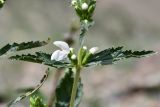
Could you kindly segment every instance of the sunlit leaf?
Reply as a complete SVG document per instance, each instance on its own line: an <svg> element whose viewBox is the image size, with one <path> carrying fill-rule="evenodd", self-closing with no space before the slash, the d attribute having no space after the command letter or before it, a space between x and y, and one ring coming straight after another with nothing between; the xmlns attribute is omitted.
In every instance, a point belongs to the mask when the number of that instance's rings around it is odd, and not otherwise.
<svg viewBox="0 0 160 107"><path fill-rule="evenodd" d="M44 104L43 98L39 95L37 94L35 94L31 96L30 99L30 107L47 107L46 104Z"/></svg>
<svg viewBox="0 0 160 107"><path fill-rule="evenodd" d="M5 55L9 53L23 50L30 49L43 46L48 44L50 40L49 38L47 41L38 41L32 42L34 41L29 42L25 42L19 43L8 44L1 48L0 51L0 56Z"/></svg>
<svg viewBox="0 0 160 107"><path fill-rule="evenodd" d="M137 51L125 50L125 51L121 49L124 47L118 47L116 48L110 48L102 51L90 57L88 61L86 66L95 65L107 65L115 63L115 62L123 59L132 58L139 58L147 56L152 54L156 52L150 51Z"/></svg>
<svg viewBox="0 0 160 107"><path fill-rule="evenodd" d="M24 61L37 63L46 65L57 68L63 68L68 67L71 65L69 63L60 61L51 60L51 54L47 54L42 52L36 52L35 55L28 54L26 55L21 55L11 56L10 59L15 60L19 60Z"/></svg>
<svg viewBox="0 0 160 107"><path fill-rule="evenodd" d="M74 73L73 73L72 69L68 69L70 70L65 74L64 78L63 78L58 86L57 85L56 92L56 100L55 107L69 107L69 105L71 94L72 89L73 85L74 77L73 78ZM78 107L79 104L81 100L83 93L82 89L83 87L82 82L81 84L81 80L80 79L78 85L77 94L75 100L75 106L73 107Z"/></svg>
<svg viewBox="0 0 160 107"><path fill-rule="evenodd" d="M31 95L37 91L38 89L39 91L39 88L43 85L47 78L49 73L49 69L47 69L44 76L43 77L40 82L35 88L35 89L32 90L18 97L14 100L9 103L8 107L12 107L10 106L18 102Z"/></svg>

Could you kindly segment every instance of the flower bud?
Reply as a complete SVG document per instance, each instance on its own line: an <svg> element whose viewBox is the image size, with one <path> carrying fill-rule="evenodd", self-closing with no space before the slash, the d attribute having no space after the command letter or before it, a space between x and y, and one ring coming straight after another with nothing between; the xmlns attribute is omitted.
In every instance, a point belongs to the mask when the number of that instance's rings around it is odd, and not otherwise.
<svg viewBox="0 0 160 107"><path fill-rule="evenodd" d="M71 5L74 6L76 5L77 1L76 0L72 0Z"/></svg>
<svg viewBox="0 0 160 107"><path fill-rule="evenodd" d="M88 10L89 13L92 14L93 14L93 13L95 9L95 5L91 5Z"/></svg>
<svg viewBox="0 0 160 107"><path fill-rule="evenodd" d="M77 57L74 53L71 57L71 62L73 65L77 65Z"/></svg>
<svg viewBox="0 0 160 107"><path fill-rule="evenodd" d="M4 1L5 0L0 0L0 4L1 2L3 5Z"/></svg>
<svg viewBox="0 0 160 107"><path fill-rule="evenodd" d="M82 10L87 10L88 8L88 4L87 3L83 3L82 6Z"/></svg>
<svg viewBox="0 0 160 107"><path fill-rule="evenodd" d="M83 49L86 50L87 50L87 46L83 46Z"/></svg>
<svg viewBox="0 0 160 107"><path fill-rule="evenodd" d="M84 21L83 19L83 23L86 27L87 26L89 22L86 18Z"/></svg>
<svg viewBox="0 0 160 107"><path fill-rule="evenodd" d="M83 59L82 64L85 65L90 57L98 51L98 47L94 47L90 49L88 53L86 53L85 57Z"/></svg>
<svg viewBox="0 0 160 107"><path fill-rule="evenodd" d="M73 53L74 51L74 49L72 48L70 48L70 52Z"/></svg>
<svg viewBox="0 0 160 107"><path fill-rule="evenodd" d="M87 46L83 46L82 49L83 49L82 52L82 58L81 56L82 60L83 60L87 52Z"/></svg>
<svg viewBox="0 0 160 107"><path fill-rule="evenodd" d="M72 60L76 60L76 58L77 58L75 54L74 53L71 57Z"/></svg>
<svg viewBox="0 0 160 107"><path fill-rule="evenodd" d="M94 47L90 49L89 52L89 53L94 54L98 51L98 47Z"/></svg>

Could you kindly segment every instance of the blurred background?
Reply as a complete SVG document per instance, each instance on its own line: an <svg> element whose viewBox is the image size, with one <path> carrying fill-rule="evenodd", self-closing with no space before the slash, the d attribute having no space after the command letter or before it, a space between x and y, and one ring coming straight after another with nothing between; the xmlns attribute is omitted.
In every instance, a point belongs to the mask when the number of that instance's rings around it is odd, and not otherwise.
<svg viewBox="0 0 160 107"><path fill-rule="evenodd" d="M95 67L85 69L82 73L82 80L84 84L84 95L80 107L160 107L160 55L155 55L147 58L137 59L131 59L114 65ZM152 50L160 52L160 1L158 0L97 0L97 7L94 15L95 25L90 30L87 35L85 43L88 47L98 46L101 50L113 46L123 46L127 49L140 50ZM55 46L51 45L54 40L63 40L67 32L69 32L70 27L73 22L77 23L79 20L75 14L68 0L8 0L5 5L0 11L0 48L8 43L28 41L45 40L50 37L53 41L48 45L44 47L25 52L43 51L51 53L55 50ZM6 102L18 96L16 92L17 89L33 87L37 84L43 75L47 67L42 65L18 61L11 61L0 59L0 107L6 107ZM50 96L54 86L54 77L56 69L53 68L51 73L46 83L42 86L41 90L45 96ZM27 98L13 107L28 107L28 99ZM76 43L72 47L78 47L78 37L75 35ZM49 97L46 98L48 101Z"/></svg>

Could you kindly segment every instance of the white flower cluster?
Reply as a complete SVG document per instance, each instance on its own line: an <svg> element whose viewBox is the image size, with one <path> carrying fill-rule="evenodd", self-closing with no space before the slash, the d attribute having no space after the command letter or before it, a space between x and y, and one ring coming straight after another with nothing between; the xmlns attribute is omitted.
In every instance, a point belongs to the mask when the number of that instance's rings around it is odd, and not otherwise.
<svg viewBox="0 0 160 107"><path fill-rule="evenodd" d="M88 5L88 4L84 2L84 4L83 2L81 6L82 10L87 10L89 6ZM77 7L77 1L76 0L72 0L71 3L71 5Z"/></svg>
<svg viewBox="0 0 160 107"><path fill-rule="evenodd" d="M68 59L68 55L71 53L72 53L71 58L73 60L77 59L77 57L73 52L74 49L69 47L69 46L66 42L62 41L56 41L52 43L61 49L62 50L57 50L53 52L51 56L51 60L59 61L63 60ZM98 47L94 47L90 49L88 53L88 55L93 54L94 54L98 51ZM85 46L83 46L83 50L87 51L87 47Z"/></svg>

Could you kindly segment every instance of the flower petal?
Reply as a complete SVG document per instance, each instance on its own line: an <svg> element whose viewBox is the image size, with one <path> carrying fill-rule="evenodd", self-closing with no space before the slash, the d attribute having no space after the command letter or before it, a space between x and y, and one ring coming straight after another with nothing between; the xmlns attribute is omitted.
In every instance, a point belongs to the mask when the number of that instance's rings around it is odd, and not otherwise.
<svg viewBox="0 0 160 107"><path fill-rule="evenodd" d="M51 60L53 60L60 61L65 59L66 58L67 58L68 53L67 53L64 51L57 50L54 52L53 53L51 56Z"/></svg>
<svg viewBox="0 0 160 107"><path fill-rule="evenodd" d="M64 50L69 53L70 51L69 45L65 42L63 41L55 41L53 44L62 49L63 50Z"/></svg>

